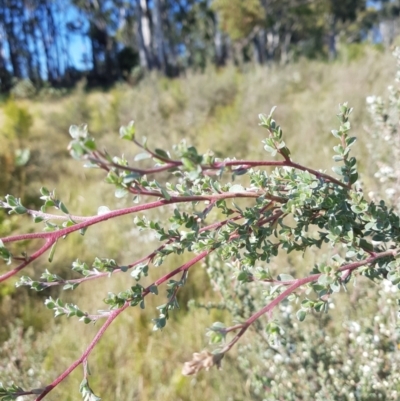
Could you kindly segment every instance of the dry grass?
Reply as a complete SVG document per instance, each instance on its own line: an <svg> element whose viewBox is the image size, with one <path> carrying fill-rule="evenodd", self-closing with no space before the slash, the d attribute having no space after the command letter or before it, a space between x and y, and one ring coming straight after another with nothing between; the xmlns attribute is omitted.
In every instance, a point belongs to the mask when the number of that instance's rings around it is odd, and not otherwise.
<svg viewBox="0 0 400 401"><path fill-rule="evenodd" d="M74 93L60 100L22 103L33 114L35 123L30 140L32 158L28 168L27 194L32 198L41 186L55 188L73 214L95 214L99 206L105 204L112 208L122 207L127 201L114 199L112 187L99 183L100 173L82 169L78 162L69 160L66 150L69 124L87 123L94 135L111 153L133 155L135 150L118 140L118 127L132 119L136 121L138 133L149 137L149 146L169 146L184 138L198 146L201 151L211 148L219 155L252 158L266 158L261 142L266 134L257 125L257 113L268 113L273 105L277 105L276 118L283 128L287 143L295 160L317 168L331 167L332 143L329 132L338 125L335 119L338 103L348 101L355 109L352 121L354 132L361 140L356 152L360 157L361 170L370 173L364 147L368 139L362 125L369 123L364 103L366 95L382 93L396 70L391 56L368 48L361 59L352 63L301 62L285 67L254 67L241 74L231 66L219 72L211 69L202 75L192 75L171 81L150 76L133 88L121 84L107 93L85 93L80 87ZM156 316L155 305L163 303L163 299L151 299L145 311L128 310L106 334L90 359L93 373L92 386L105 400L243 400L249 397L246 381L235 367L235 352L228 358L222 372L216 371L193 378L182 377L180 371L182 363L191 358L191 353L202 349L207 345L203 330L217 318L202 311L190 315L181 310L163 332L151 332L151 318ZM90 262L94 255L114 258L123 263L130 261L152 245L140 240L132 229L132 217L127 217L87 232L86 239L72 238L59 245L56 259L49 270L66 273L72 261L77 258ZM39 328L46 330L38 335L50 343L44 360L37 360L37 367L42 365L55 376L77 358L98 328L62 318L53 323L50 310L41 313ZM98 300L105 297L107 292L120 288L134 279L121 276L85 285L76 291L74 301L85 310L94 311L102 307ZM190 289L185 294L183 304L192 297L215 297L200 266L189 278ZM81 375L79 371L49 396L49 400L76 400ZM13 293L2 297L3 304L19 294ZM166 263L167 268L182 262L175 259ZM35 317L25 318L23 323L28 326ZM2 316L12 319L11 312L3 311ZM305 263L295 257L290 263ZM369 176L365 174L364 181L371 184ZM45 325L43 314L51 322ZM3 118L0 108L0 123Z"/></svg>

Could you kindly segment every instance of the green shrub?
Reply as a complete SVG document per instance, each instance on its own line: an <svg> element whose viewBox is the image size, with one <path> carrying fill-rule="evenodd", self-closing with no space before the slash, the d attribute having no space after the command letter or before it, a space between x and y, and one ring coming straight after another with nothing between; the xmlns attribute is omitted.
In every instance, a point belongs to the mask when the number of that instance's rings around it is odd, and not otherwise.
<svg viewBox="0 0 400 401"><path fill-rule="evenodd" d="M3 108L5 122L0 130L0 137L2 144L0 148L0 180L0 189L5 192L17 189L20 190L25 184L25 172L20 167L24 166L28 163L30 156L30 151L26 146L33 123L33 118L26 107L18 105L13 99L8 100Z"/></svg>
<svg viewBox="0 0 400 401"><path fill-rule="evenodd" d="M33 98L36 94L36 89L34 85L31 80L27 79L23 79L21 80L17 80L10 91L10 93L14 98L21 99L26 99Z"/></svg>
<svg viewBox="0 0 400 401"><path fill-rule="evenodd" d="M240 324L252 313L269 302L272 290L268 283L243 281L250 275L243 273L245 245L238 257L228 261L218 258L204 260L204 266L210 275L214 293L204 281L204 272L194 265L185 286L178 290L178 298L182 307L192 292L196 302L189 304L201 308L169 317L168 327L161 333L150 331L153 325L162 322L156 313L144 314L139 308L129 308L109 329L90 357L93 376L89 377L91 387L107 399L233 399L340 399L396 399L397 344L396 319L396 286L384 278L382 287L367 282L371 271L395 281L391 269L377 263L369 269L357 268L353 275L358 284L346 294L319 294L300 292L298 302L283 302L277 310L255 322L238 344L224 357L222 371L200 372L193 380L181 376L180 365L195 350L218 351L218 340L231 323ZM220 157L230 146L229 155L249 155L266 162L265 151L260 145L260 131L252 129L254 110L270 106L271 99L279 104L276 114L291 134L284 141L292 144L302 163L312 167L330 168L328 148L337 144L337 139L328 140L326 133L334 98L348 97L358 105L353 117L354 129L363 140L362 127L366 115L356 97L375 91L391 67L384 56L382 60L371 57L362 60L363 69L357 61L345 68L317 63L301 63L279 70L259 68L240 76L232 69L222 70L224 91L234 82L236 94L226 103L222 97L211 113L212 94L221 77L217 74L189 76L181 88L186 100L182 111L162 116L158 105L164 84L143 80L138 88L119 90L120 101L114 104L121 123L134 116L141 131L151 135L149 142L161 149L166 142L185 135L198 144L203 157L209 142L217 146ZM69 267L72 255L77 255L91 270L99 269L99 262L91 266L97 253L100 258L111 257L123 268L157 245L157 229L139 232L126 215L113 225L90 227L85 237L77 236L59 240L50 273L43 270L43 260L28 272L36 286L41 281L55 289L53 273L65 280L86 278ZM57 195L74 215L95 217L97 206L107 205L114 210L133 206L129 196L113 199L106 186L98 183L101 171L81 172L75 165L64 160L62 152L49 158L43 150L40 160L48 171L41 180L50 188L59 187ZM52 344L42 365L46 371L60 372L74 360L99 326L84 326L70 321L56 324L60 329L55 336L48 325L47 342ZM340 266L340 260L330 258L336 253L344 255L343 243L339 243L332 249L325 245L322 250L282 253L255 267L268 270L272 275L289 274L295 277L306 277L316 262L321 267ZM75 290L62 295L55 291L51 295L92 314L99 296L103 298L110 292L122 296L127 287L137 283L127 274L113 272L111 280L82 284ZM149 268L149 276L140 280L146 286L178 263L187 263L192 254L188 251L185 256L169 255L159 268ZM76 370L68 385L58 386L48 399L73 399L81 375ZM112 135L102 135L101 142L114 152L123 153L133 168L134 153L129 146L118 146ZM145 212L147 218L174 230L166 216L176 219L173 207L165 205L160 212ZM43 128L43 138L36 134L35 146L58 151L63 143ZM89 111L89 127L97 118L93 112L100 95L81 93ZM238 199L228 207L250 213L255 205L249 200ZM175 185L181 178L168 173L159 177L158 183L167 192L166 179ZM11 250L18 258L20 248L32 255L39 240ZM223 209L214 208L205 218L210 222L223 218ZM179 209L191 216L201 210L198 202ZM146 297L145 309L156 310L160 297ZM241 184L247 191L250 175L236 175L234 185ZM206 338L213 344L206 345L202 328L213 322L221 322L211 326ZM1 236L12 234L17 228L7 220L7 229ZM196 174L191 154L184 167ZM210 361L208 353L198 352L201 363ZM107 93L104 99L104 110L108 110L112 97ZM220 184L228 185L232 171L227 171ZM104 128L99 122L95 131L104 134L112 128ZM245 228L244 221L232 222L232 228ZM307 232L313 236L324 229L310 227ZM52 222L68 224L66 214L63 220L58 217ZM291 187L292 202L298 202L295 189ZM26 316L27 323L35 316L33 308ZM324 305L331 313L327 315L317 311ZM286 286L281 281L277 285L275 295ZM386 244L373 241L374 251ZM301 318L308 313L304 323L296 322L295 315ZM113 166L117 174L123 174L125 168ZM293 229L297 221L289 219L286 224ZM345 359L348 352L354 362L350 366ZM191 191L198 189L192 177L186 182L193 183ZM229 237L229 231L220 229L223 238ZM61 205L57 202L58 216L63 216ZM161 188L152 186L159 196L163 195ZM13 220L28 224L16 214ZM110 276L110 271L102 271L100 277ZM125 191L118 186L117 195L123 195ZM256 268L257 279L264 272ZM201 287L192 291L192 282ZM142 168L152 166L147 159ZM274 170L267 169L269 175L274 178ZM368 242L370 237L355 236ZM179 231L189 231L183 224ZM53 106L62 107L64 100ZM156 177L148 174L149 182ZM75 142L73 150L80 150ZM63 354L59 349L70 349ZM113 161L124 164L120 158ZM97 145L100 153L104 147Z"/></svg>

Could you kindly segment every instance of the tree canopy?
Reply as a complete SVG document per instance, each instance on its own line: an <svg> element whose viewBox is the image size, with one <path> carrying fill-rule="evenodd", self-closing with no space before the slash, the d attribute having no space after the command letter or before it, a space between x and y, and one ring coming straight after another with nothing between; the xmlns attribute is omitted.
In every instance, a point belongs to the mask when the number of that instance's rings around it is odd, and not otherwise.
<svg viewBox="0 0 400 401"><path fill-rule="evenodd" d="M157 70L169 76L177 76L188 68L201 69L208 64L222 65L231 60L239 63L250 60L260 63L279 61L284 63L299 54L315 57L335 56L338 37L348 42L358 42L373 25L398 13L396 3L380 1L380 8L368 7L365 0L332 1L328 0L250 0L213 0L115 0L103 1L81 0L41 0L33 2L26 0L3 0L0 6L0 82L2 90L8 90L15 80L29 79L37 87L47 82L53 85L71 85L84 76L92 84L109 84L121 79L134 81L137 70Z"/></svg>

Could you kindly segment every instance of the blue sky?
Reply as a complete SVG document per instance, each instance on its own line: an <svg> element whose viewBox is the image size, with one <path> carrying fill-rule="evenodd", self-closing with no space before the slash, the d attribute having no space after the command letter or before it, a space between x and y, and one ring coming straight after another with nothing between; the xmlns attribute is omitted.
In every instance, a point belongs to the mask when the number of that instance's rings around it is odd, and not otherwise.
<svg viewBox="0 0 400 401"><path fill-rule="evenodd" d="M91 66L84 62L85 55L90 61L91 55L90 42L86 35L76 34L71 34L70 38L70 42L69 51L71 58L71 65L78 69L86 69ZM68 7L67 16L68 21L72 21L80 19L79 14L75 7ZM85 25L82 29L86 30L89 28ZM85 23L86 19L81 19L82 22Z"/></svg>

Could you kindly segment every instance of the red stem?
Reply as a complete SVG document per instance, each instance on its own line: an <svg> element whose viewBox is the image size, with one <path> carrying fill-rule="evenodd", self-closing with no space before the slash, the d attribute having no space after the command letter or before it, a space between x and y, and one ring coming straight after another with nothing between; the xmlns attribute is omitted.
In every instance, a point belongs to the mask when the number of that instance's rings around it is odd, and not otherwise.
<svg viewBox="0 0 400 401"><path fill-rule="evenodd" d="M241 329L238 333L224 348L220 353L224 353L230 350L233 346L242 336L253 323L263 315L271 311L281 302L291 294L298 288L308 283L317 281L322 274L321 272L304 278L294 280L292 285L279 295L267 305L255 313L242 324L236 325L226 329L226 333L237 329ZM354 270L359 267L373 263L377 260L386 257L391 256L395 257L398 251L397 249L392 249L375 255L362 261L350 263L338 269L338 271L350 274Z"/></svg>
<svg viewBox="0 0 400 401"><path fill-rule="evenodd" d="M103 277L109 276L110 272L104 272L96 274L81 278L60 281L42 282L46 284L46 287L50 287L62 284L72 284L76 283L80 284L86 281L88 281ZM129 268L135 267L137 265L147 260L151 260L156 254L168 245L179 240L180 239L175 239L174 241L170 240L160 246L149 254L126 266ZM213 223L199 230L199 233L209 230L218 229L227 223L231 221L239 220L243 217L240 215L224 220L220 222ZM122 272L122 269L116 269L112 271L113 274Z"/></svg>
<svg viewBox="0 0 400 401"><path fill-rule="evenodd" d="M24 268L33 261L37 259L49 249L57 240L57 238L53 238L52 237L48 238L43 246L15 268L0 276L0 283L6 280L16 274L21 270Z"/></svg>
<svg viewBox="0 0 400 401"><path fill-rule="evenodd" d="M144 204L116 210L97 216L92 217L75 225L51 232L39 232L27 234L22 234L10 236L1 239L3 243L14 242L23 240L54 237L59 238L79 230L116 217L152 209L166 205L178 203L205 201L215 202L216 200L235 198L255 198L266 194L258 192L241 192L235 193L226 192L226 193L202 196L203 195L183 196L172 197L168 200L164 199ZM280 202L286 201L286 199L278 196L266 195L266 198L269 199Z"/></svg>
<svg viewBox="0 0 400 401"><path fill-rule="evenodd" d="M93 349L99 341L107 329L119 314L129 306L129 300L121 308L111 311L107 319L83 354L48 386L45 389L34 401L39 401L59 384L78 366L86 360ZM204 251L186 263L162 277L156 281L144 290L142 296L144 297L150 293L150 288L153 284L158 286L166 281L178 273L187 271L192 266L212 252L212 249L207 251Z"/></svg>
<svg viewBox="0 0 400 401"><path fill-rule="evenodd" d="M87 358L93 349L99 341L107 329L120 313L130 306L128 301L120 308L112 311L108 317L106 321L95 336L92 341L81 356L50 384L44 390L34 401L40 401L72 372L77 367Z"/></svg>
<svg viewBox="0 0 400 401"><path fill-rule="evenodd" d="M143 296L147 295L150 291L151 286L155 285L158 286L165 282L180 272L182 272L186 271L192 266L210 254L214 249L204 251L199 254L189 261L177 268L173 270L159 279L154 282L143 291Z"/></svg>

